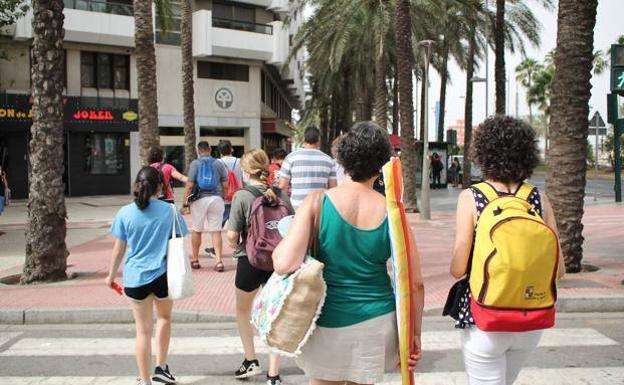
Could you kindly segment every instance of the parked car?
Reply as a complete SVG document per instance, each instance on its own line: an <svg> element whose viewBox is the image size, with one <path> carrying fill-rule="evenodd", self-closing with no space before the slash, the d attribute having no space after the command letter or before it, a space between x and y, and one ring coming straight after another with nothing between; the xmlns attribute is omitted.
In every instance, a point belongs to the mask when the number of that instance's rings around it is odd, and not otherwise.
<svg viewBox="0 0 624 385"><path fill-rule="evenodd" d="M483 176L481 171L479 167L473 162L471 162L471 184L479 183L483 181ZM463 178L463 173L464 169L463 166L464 162L463 159L463 155L453 155L449 157L447 163L450 165L453 160L456 159L460 162L461 169L459 174L460 182Z"/></svg>

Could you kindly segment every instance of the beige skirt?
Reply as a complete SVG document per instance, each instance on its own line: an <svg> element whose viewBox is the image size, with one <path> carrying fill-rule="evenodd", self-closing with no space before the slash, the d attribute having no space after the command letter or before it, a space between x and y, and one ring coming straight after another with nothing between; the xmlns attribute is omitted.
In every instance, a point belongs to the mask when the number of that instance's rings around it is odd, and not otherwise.
<svg viewBox="0 0 624 385"><path fill-rule="evenodd" d="M349 381L364 384L374 384L382 381L385 372L396 370L399 362L396 314L392 312L351 326L339 328L331 328L317 327L302 349L302 353L297 357L296 362L309 378L331 381Z"/></svg>

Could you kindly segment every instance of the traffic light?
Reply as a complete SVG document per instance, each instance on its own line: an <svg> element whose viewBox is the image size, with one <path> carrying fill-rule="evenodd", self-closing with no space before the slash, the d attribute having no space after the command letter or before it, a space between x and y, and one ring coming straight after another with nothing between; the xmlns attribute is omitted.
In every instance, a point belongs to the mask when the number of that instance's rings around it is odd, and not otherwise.
<svg viewBox="0 0 624 385"><path fill-rule="evenodd" d="M611 92L615 93L624 94L624 45L619 44L615 44L611 46Z"/></svg>

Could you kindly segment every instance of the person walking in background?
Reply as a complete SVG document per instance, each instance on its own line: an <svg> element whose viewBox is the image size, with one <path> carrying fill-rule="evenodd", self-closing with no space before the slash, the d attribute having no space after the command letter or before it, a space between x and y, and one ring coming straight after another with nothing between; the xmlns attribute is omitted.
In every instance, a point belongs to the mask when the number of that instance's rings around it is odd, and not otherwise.
<svg viewBox="0 0 624 385"><path fill-rule="evenodd" d="M153 146L149 149L148 156L148 161L151 167L155 168L162 173L164 180L164 187L161 199L167 200L168 202L173 203L174 201L174 195L171 183L171 177L181 182L186 183L188 178L181 173L172 165L164 161L163 149L159 146Z"/></svg>
<svg viewBox="0 0 624 385"><path fill-rule="evenodd" d="M444 165L440 158L439 154L435 151L432 155L431 164L431 169L433 177L432 185L434 189L438 188L442 188L441 179L441 175L443 168L444 170Z"/></svg>
<svg viewBox="0 0 624 385"><path fill-rule="evenodd" d="M492 199L512 197L528 202L529 212L533 217L540 216L548 227L556 234L556 223L553 210L547 196L525 182L532 174L539 161L534 130L525 121L498 115L484 121L473 133L472 156L481 169L486 181L463 191L458 198L455 245L450 270L453 277L460 278L483 267L473 266L473 257L478 244L475 240L476 226ZM462 340L464 361L470 385L510 385L514 383L525 361L538 344L542 335L542 327L515 332L483 331L478 327L481 304L473 308L476 299L485 300L485 293L471 293L469 287L462 296L456 328L463 329ZM538 266L531 267L562 278L565 271L562 254L551 256L554 261L547 261L545 253L539 254L544 248L536 241L527 248L520 247L526 236L508 228L508 238L516 234L518 243L507 248L514 254L508 256L515 260L523 259L527 256L522 250L527 250L529 255L539 257ZM515 298L530 298L533 294L533 286L526 288L522 285L522 278L526 271L515 268L511 273L514 277L514 286L522 286L522 292L510 294ZM497 227L484 227L485 231L498 241L497 247L501 248L498 254L502 255L506 245L499 234L493 232ZM519 310L519 322L525 327L532 321L525 314L532 314L531 319L540 313ZM531 225L532 233L536 233L540 220L531 218L525 226ZM504 214L505 205L501 202L493 216ZM531 275L532 285L540 281L534 269ZM495 325L499 314L487 318ZM551 263L558 267L558 272L546 266ZM497 264L497 275L506 271ZM545 286L552 287L550 281ZM546 233L552 236L549 229ZM474 275L485 275L481 272Z"/></svg>
<svg viewBox="0 0 624 385"><path fill-rule="evenodd" d="M456 186L457 172L457 165L454 159L451 163L447 173L448 179L451 183L452 183L453 187L458 187Z"/></svg>
<svg viewBox="0 0 624 385"><path fill-rule="evenodd" d="M167 362L171 331L173 301L169 298L167 282L167 244L172 232L174 206L158 199L164 187L164 179L159 171L151 167L143 167L138 173L134 186L134 202L121 208L115 216L110 231L115 240L108 275L105 279L106 286L111 288L124 255L123 278L124 292L132 304L136 330L136 360L140 376L139 385L155 383L174 384L176 380L170 371ZM156 360L157 365L151 377L153 314L154 310L156 315L156 332L155 336ZM175 209L181 228L176 230L181 237L188 233L185 222Z"/></svg>
<svg viewBox="0 0 624 385"><path fill-rule="evenodd" d="M240 367L235 373L236 379L244 379L262 373L257 359L253 339L254 334L250 320L253 300L257 293L259 288L267 282L273 272L258 269L251 264L247 256L246 243L246 236L250 219L252 205L258 194L264 194L267 199L274 201L278 198L268 183L269 171L269 159L265 152L259 148L244 154L241 160L242 169L246 178L247 187L237 192L234 197L230 219L227 225L227 239L238 258L235 282L237 323L244 350L244 360ZM279 374L279 355L271 354L269 360L269 370L267 374L267 385L281 385L281 380ZM279 190L279 197L288 207L291 213L294 212L287 195ZM257 191L256 196L250 191Z"/></svg>
<svg viewBox="0 0 624 385"><path fill-rule="evenodd" d="M455 167L455 172L453 182L453 186L456 187L461 183L461 169L462 171L461 165L457 157L455 157L452 162Z"/></svg>
<svg viewBox="0 0 624 385"><path fill-rule="evenodd" d="M283 163L283 162L287 155L287 151L282 148L276 148L271 154L271 162L269 166L269 178L268 182L271 186L278 187L279 185L279 172Z"/></svg>
<svg viewBox="0 0 624 385"><path fill-rule="evenodd" d="M215 260L214 271L223 272L225 268L222 259L222 239L221 232L225 207L222 195L226 187L227 175L227 170L224 163L211 156L211 148L208 142L202 141L197 145L199 158L190 163L188 181L185 188L186 201L183 207L184 214L190 210L192 223L191 240L192 251L191 260L191 268L196 269L202 268L199 262L199 252L202 241L202 232L210 233L215 254Z"/></svg>
<svg viewBox="0 0 624 385"><path fill-rule="evenodd" d="M392 151L387 133L372 122L361 122L354 125L338 146L337 156L349 177L339 186L326 192L319 191L309 195L300 207L286 236L273 252L274 271L279 274L291 273L299 268L311 243L318 242L317 259L325 264L323 276L327 286L326 298L315 330L303 348L296 361L314 385L345 384L370 384L382 382L385 370L396 369L398 362L398 337L395 308L395 297L386 264L391 255L391 243L385 198L372 189L382 167L390 158ZM422 313L424 304L424 293L419 254L414 252L413 268L415 322L414 326L415 352L410 361L411 370L420 358Z"/></svg>
<svg viewBox="0 0 624 385"><path fill-rule="evenodd" d="M308 194L312 191L320 189L328 189L336 186L336 173L334 160L326 154L319 150L320 138L320 133L318 129L314 127L308 127L304 133L304 144L303 148L289 154L285 159L280 170L280 174L279 188L283 191L288 191L289 186L291 190L291 202L296 211Z"/></svg>
<svg viewBox="0 0 624 385"><path fill-rule="evenodd" d="M10 198L10 190L5 170L0 166L0 216L4 211L5 207L8 206ZM0 233L1 234L4 232Z"/></svg>

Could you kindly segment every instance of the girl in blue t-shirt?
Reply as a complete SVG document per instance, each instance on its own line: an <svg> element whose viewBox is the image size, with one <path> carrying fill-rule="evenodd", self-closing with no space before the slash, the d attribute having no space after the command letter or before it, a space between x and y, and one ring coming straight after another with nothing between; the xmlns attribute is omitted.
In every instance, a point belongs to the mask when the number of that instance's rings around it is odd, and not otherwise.
<svg viewBox="0 0 624 385"><path fill-rule="evenodd" d="M152 381L167 384L175 384L175 379L170 372L166 362L170 343L172 310L173 302L168 295L166 263L167 244L172 232L173 218L172 205L157 199L163 188L163 177L160 171L151 167L143 167L138 173L134 186L134 202L123 207L119 210L110 229L110 233L116 238L112 253L109 274L105 280L106 286L112 286L120 264L125 254L123 270L123 283L125 296L131 299L136 328L136 360L140 375L139 384L151 384ZM156 329L157 364L154 374L150 376L151 368L151 344L154 307L157 316ZM184 236L188 233L185 223L176 209L181 228L175 230Z"/></svg>

